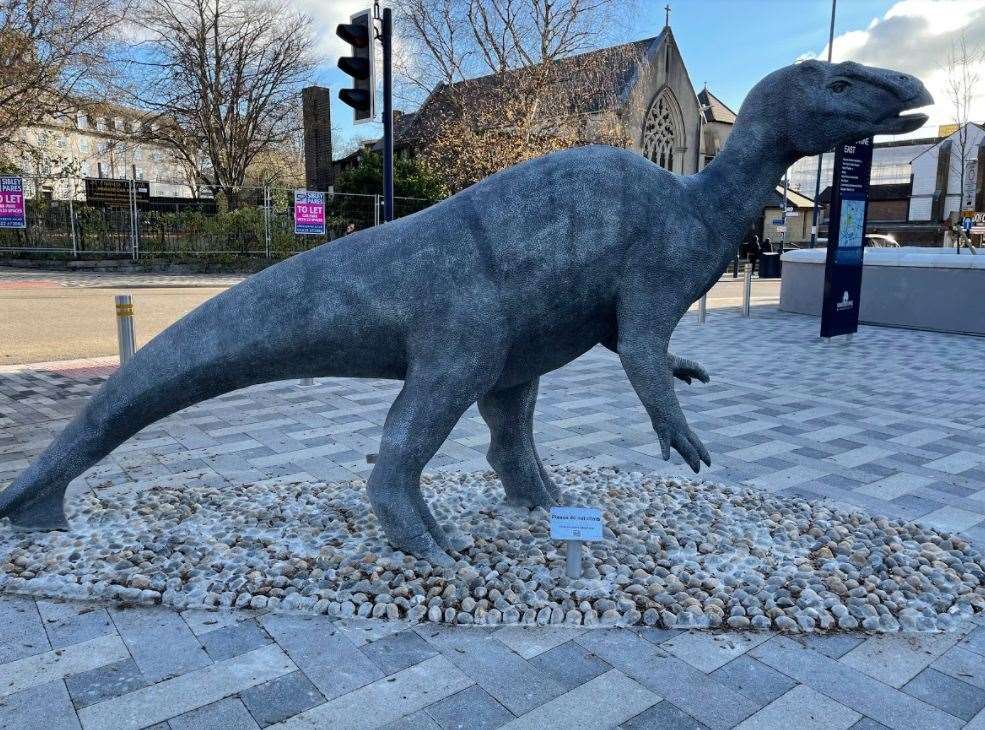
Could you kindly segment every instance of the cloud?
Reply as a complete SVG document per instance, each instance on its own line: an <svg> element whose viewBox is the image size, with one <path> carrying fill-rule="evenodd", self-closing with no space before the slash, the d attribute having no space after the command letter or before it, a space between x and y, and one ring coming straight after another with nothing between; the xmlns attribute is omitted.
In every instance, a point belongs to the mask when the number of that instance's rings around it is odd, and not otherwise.
<svg viewBox="0 0 985 730"><path fill-rule="evenodd" d="M930 116L929 125L910 136L926 136L931 131L936 132L936 125L953 122L954 111L947 92L947 57L954 45L964 37L971 51L985 52L985 0L900 0L888 9L882 18L874 18L865 29L853 29L835 37L832 56L835 62L850 60L869 65L892 68L915 75L922 80L936 100L935 105L925 110ZM978 93L972 104L971 115L975 121L985 121L985 94ZM981 84L985 85L985 57L980 56L974 70L980 75ZM828 50L826 45L820 52L804 54L803 58L826 59Z"/></svg>
<svg viewBox="0 0 985 730"><path fill-rule="evenodd" d="M292 0L293 5L311 18L316 32L316 53L325 57L325 66L334 66L338 58L348 52L348 45L336 36L335 29L339 23L348 23L351 15L368 8L372 8L373 0Z"/></svg>

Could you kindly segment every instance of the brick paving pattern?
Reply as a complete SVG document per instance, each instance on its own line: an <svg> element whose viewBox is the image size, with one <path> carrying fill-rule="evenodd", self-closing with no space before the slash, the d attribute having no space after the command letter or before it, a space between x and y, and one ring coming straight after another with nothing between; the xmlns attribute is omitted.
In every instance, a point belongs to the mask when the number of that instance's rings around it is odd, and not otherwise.
<svg viewBox="0 0 985 730"><path fill-rule="evenodd" d="M0 728L514 727L733 728L985 728L985 617L954 634L872 636L845 634L789 637L767 633L691 632L643 629L482 628L332 620L326 617L214 613L65 603L8 596L0 599ZM981 370L985 339L864 327L852 343L817 341L817 320L757 309L749 321L725 311L711 311L704 327L689 315L675 334L674 350L699 360L712 373L712 384L677 389L686 413L714 457L707 478L838 503L959 532L985 546L985 392ZM196 406L145 430L73 484L73 491L117 484L291 478L342 479L368 474L365 455L374 451L383 419L400 383L328 379L306 388L291 381L257 387ZM688 474L680 460L664 463L641 407L612 353L597 350L543 379L535 427L541 454L551 464L615 464L630 469ZM108 361L9 368L0 373L0 485L12 479L104 380ZM429 466L430 470L485 470L486 428L473 408Z"/></svg>

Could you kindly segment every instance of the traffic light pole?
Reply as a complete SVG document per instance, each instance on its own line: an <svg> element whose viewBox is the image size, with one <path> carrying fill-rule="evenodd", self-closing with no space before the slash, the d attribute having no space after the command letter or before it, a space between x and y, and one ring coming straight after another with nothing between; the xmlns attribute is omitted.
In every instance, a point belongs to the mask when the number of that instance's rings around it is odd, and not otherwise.
<svg viewBox="0 0 985 730"><path fill-rule="evenodd" d="M383 68L383 110L384 148L383 172L384 180L384 222L393 221L394 215L393 145L392 75L392 11L388 7L382 9L382 20L381 37Z"/></svg>

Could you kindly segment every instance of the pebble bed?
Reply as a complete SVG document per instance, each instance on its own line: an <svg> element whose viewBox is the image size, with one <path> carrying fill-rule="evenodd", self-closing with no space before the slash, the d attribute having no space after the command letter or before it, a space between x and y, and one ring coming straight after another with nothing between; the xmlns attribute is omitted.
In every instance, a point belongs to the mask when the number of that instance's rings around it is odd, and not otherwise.
<svg viewBox="0 0 985 730"><path fill-rule="evenodd" d="M847 630L952 630L985 607L985 556L966 540L922 526L759 491L603 468L550 470L567 504L603 506L606 540L584 547L585 575L576 581L565 576L565 547L549 538L548 513L505 505L500 484L492 473L430 475L423 478L423 489L435 515L461 547L453 567L442 568L389 548L367 503L364 482L252 484L206 487L161 486L141 491L86 492L69 500L70 533L17 533L0 523L0 592L165 605L177 608L228 607L465 624L602 625L770 629L791 632Z"/></svg>

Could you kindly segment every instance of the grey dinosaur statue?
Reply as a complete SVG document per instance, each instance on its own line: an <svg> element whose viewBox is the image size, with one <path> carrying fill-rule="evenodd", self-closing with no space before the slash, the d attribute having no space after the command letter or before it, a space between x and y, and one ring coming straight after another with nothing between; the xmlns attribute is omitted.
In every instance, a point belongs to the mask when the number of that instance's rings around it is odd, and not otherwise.
<svg viewBox="0 0 985 730"><path fill-rule="evenodd" d="M783 171L799 158L872 135L906 133L923 125L926 115L901 113L933 102L923 85L912 76L853 63L830 64L808 61L772 72L750 91L723 151L696 175L677 177L631 151L592 145L555 153L511 167L422 212L327 244L274 265L211 299L149 342L92 397L83 411L0 497L0 514L24 529L66 529L63 501L67 484L143 427L187 406L248 385L289 378L339 376L401 379L405 383L386 417L378 458L367 485L369 500L393 546L447 564L449 543L420 493L419 475L467 408L476 402L492 434L488 457L512 502L550 506L560 497L538 458L531 430L539 376L567 364L599 343L616 352L651 421L667 460L673 447L696 472L710 455L687 423L674 391L673 378L708 380L701 366L668 353L671 334L686 310L716 282L735 256L742 234L760 215Z"/></svg>

